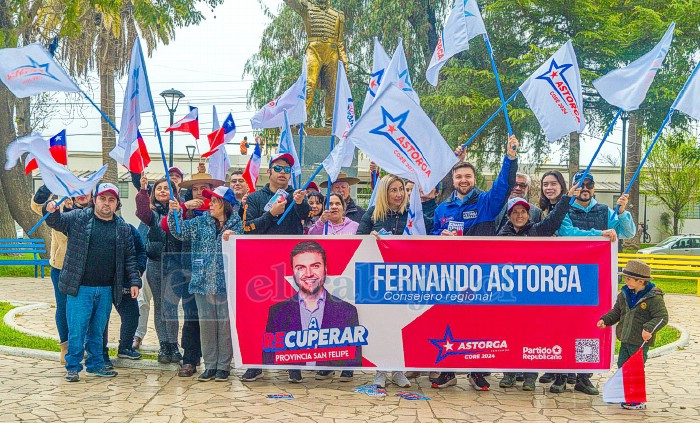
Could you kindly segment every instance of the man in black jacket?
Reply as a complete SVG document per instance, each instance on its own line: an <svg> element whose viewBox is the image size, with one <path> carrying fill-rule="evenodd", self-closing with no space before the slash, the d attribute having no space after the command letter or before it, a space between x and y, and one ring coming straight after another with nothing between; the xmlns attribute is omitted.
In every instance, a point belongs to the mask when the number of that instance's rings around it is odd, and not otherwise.
<svg viewBox="0 0 700 423"><path fill-rule="evenodd" d="M64 263L59 282L59 290L67 296L66 312L69 332L65 379L71 382L76 382L83 367L81 363L86 348L88 355L84 363L88 373L103 377L113 377L118 374L113 370L105 368L102 351L102 336L110 314L112 302L118 306L122 299L122 283L127 279L131 297L136 298L141 285L131 226L115 214L120 205L119 189L111 183L99 184L95 194L95 207L61 213L54 200L46 203L43 210L50 213L46 221L49 227L65 233L68 239Z"/></svg>
<svg viewBox="0 0 700 423"><path fill-rule="evenodd" d="M269 183L262 188L248 195L244 210L244 232L248 234L271 235L303 235L303 221L309 214L310 209L305 197L307 192L302 190L295 190L288 186L294 164L294 159L291 154L283 153L272 157L268 167ZM240 380L250 382L262 377L262 369L251 368L246 371ZM289 382L298 383L302 381L301 370L289 370ZM292 208L282 222L278 224L280 218L285 212L287 208Z"/></svg>

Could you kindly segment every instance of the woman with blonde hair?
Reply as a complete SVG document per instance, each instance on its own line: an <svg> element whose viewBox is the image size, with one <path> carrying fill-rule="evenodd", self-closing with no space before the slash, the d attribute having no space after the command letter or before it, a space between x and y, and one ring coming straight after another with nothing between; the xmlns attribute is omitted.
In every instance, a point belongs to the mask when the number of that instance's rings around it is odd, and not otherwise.
<svg viewBox="0 0 700 423"><path fill-rule="evenodd" d="M388 174L381 178L375 189L377 189L375 205L370 207L365 213L361 220L357 232L358 235L369 234L388 234L399 235L403 234L407 219L407 207L409 198L407 194L404 180L396 175Z"/></svg>

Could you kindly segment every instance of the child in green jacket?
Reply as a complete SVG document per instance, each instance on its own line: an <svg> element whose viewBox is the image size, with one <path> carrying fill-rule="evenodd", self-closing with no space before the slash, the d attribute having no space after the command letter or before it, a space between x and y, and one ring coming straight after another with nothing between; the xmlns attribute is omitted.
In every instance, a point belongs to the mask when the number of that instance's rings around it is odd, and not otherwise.
<svg viewBox="0 0 700 423"><path fill-rule="evenodd" d="M597 324L600 329L617 323L616 334L621 343L618 358L618 367L622 366L639 348L643 348L643 358L646 363L648 348L654 345L656 331L668 323L668 314L663 297L664 293L651 282L651 268L641 260L636 260L629 261L621 273L625 284L622 288L613 309L601 317ZM637 403L631 404L623 403L621 407L629 409L642 409L647 406L643 403Z"/></svg>

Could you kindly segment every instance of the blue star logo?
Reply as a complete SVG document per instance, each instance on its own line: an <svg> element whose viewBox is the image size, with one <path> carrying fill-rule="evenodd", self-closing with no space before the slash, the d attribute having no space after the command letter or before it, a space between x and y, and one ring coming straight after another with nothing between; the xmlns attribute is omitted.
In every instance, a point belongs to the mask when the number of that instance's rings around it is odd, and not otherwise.
<svg viewBox="0 0 700 423"><path fill-rule="evenodd" d="M468 11L467 8L467 4L469 0L464 0L464 8L465 18L474 17L475 17L475 15Z"/></svg>
<svg viewBox="0 0 700 423"><path fill-rule="evenodd" d="M397 87L403 90L404 91L413 91L409 73L408 74L408 69L406 69L401 72L400 72L398 76L399 78L397 85Z"/></svg>
<svg viewBox="0 0 700 423"><path fill-rule="evenodd" d="M371 79L369 85L367 89L370 94L375 98L378 89L381 84L385 70L386 69L381 69L376 72L372 74Z"/></svg>
<svg viewBox="0 0 700 423"><path fill-rule="evenodd" d="M409 134L405 131L404 127L409 115L409 110L395 117L393 117L382 105L382 125L370 130L370 133L378 135L384 136L404 155L406 159L413 163L417 163L407 152L405 148L400 143L408 141L413 148L420 154L420 158L424 161L429 168L430 166L419 146L413 141Z"/></svg>
<svg viewBox="0 0 700 423"><path fill-rule="evenodd" d="M563 96L560 91L555 84L555 79L560 79L566 85L570 92L573 92L564 74L563 73L574 66L571 64L566 64L558 65L556 60L552 59L550 63L549 69L544 73L536 77L536 79L547 81L564 102L565 100Z"/></svg>
<svg viewBox="0 0 700 423"><path fill-rule="evenodd" d="M31 64L17 67L12 72L24 69L34 69L34 72L23 73L22 76L26 77L37 76L45 76L60 82L60 80L49 71L49 67L50 63L40 64L31 57L30 56L26 56L30 63Z"/></svg>
<svg viewBox="0 0 700 423"><path fill-rule="evenodd" d="M438 363L447 357L455 355L471 355L480 353L486 351L486 349L471 348L470 350L460 349L460 344L478 341L486 341L481 339L455 339L452 334L449 324L442 339L430 339L429 341L439 350L437 358L435 363Z"/></svg>

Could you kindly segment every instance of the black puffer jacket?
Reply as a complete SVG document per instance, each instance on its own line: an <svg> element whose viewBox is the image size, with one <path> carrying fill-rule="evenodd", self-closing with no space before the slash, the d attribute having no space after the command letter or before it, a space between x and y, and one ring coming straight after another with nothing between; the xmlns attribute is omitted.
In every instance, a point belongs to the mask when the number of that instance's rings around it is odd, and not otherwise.
<svg viewBox="0 0 700 423"><path fill-rule="evenodd" d="M47 217L46 222L48 226L66 234L68 239L67 249L59 282L59 291L66 295L77 296L85 268L91 233L95 219L93 207L62 213L58 210ZM135 252L132 227L120 217L116 216L116 273L113 280L113 303L117 306L122 300L122 280L125 285L141 287L141 280L137 267L137 257ZM46 204L42 209L46 214Z"/></svg>
<svg viewBox="0 0 700 423"><path fill-rule="evenodd" d="M557 203L553 211L546 216L541 222L535 223L531 220L517 231L509 220L504 224L498 234L500 236L553 236L560 226L570 207L569 203L570 197L564 194Z"/></svg>
<svg viewBox="0 0 700 423"><path fill-rule="evenodd" d="M155 261L161 261L162 253L180 253L182 250L182 242L163 230L161 223L162 219L167 217L168 211L162 204L158 203L155 206L155 210L151 210L151 220L146 241L146 251L149 259Z"/></svg>
<svg viewBox="0 0 700 423"><path fill-rule="evenodd" d="M375 222L372 216L376 207L370 206L363 216L356 233L358 235L365 235L370 234L373 230L378 232L382 229L392 233L394 235L402 235L406 225L408 213L405 211L401 213L388 210L385 218Z"/></svg>
<svg viewBox="0 0 700 423"><path fill-rule="evenodd" d="M351 197L346 207L346 211L345 216L354 221L360 223L363 216L364 216L365 212L363 208L356 204L354 200Z"/></svg>

